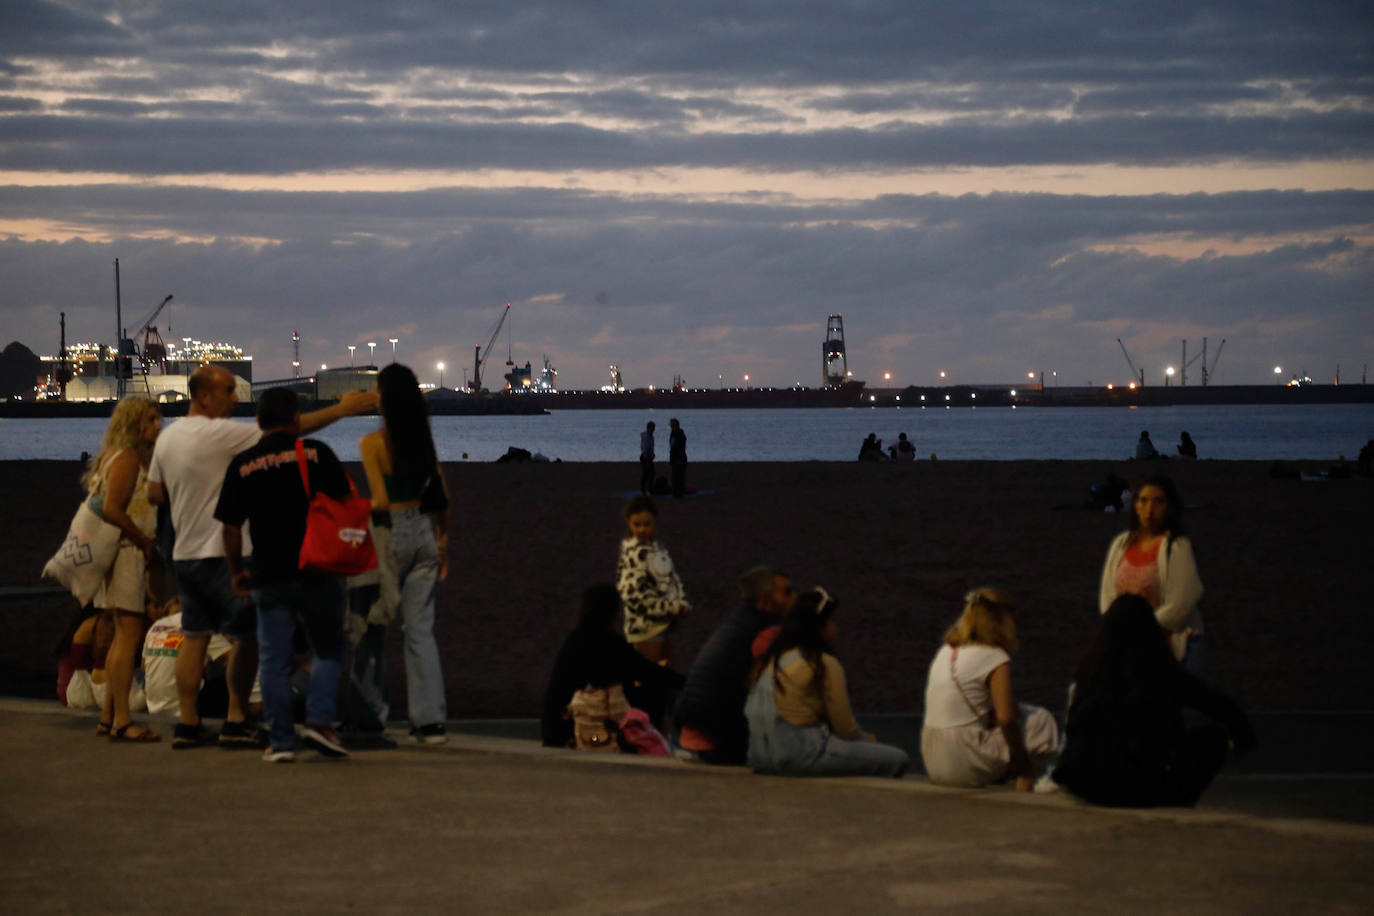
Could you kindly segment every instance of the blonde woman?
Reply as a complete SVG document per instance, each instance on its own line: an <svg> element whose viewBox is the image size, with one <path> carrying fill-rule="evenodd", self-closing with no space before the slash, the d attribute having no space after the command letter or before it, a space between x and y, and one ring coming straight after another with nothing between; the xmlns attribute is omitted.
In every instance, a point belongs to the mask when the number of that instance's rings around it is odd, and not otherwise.
<svg viewBox="0 0 1374 916"><path fill-rule="evenodd" d="M98 733L118 742L157 742L161 737L144 725L132 722L129 706L129 693L146 623L144 574L155 549L156 509L149 503L147 469L162 424L157 404L144 396L129 396L117 402L99 450L91 460L84 478L91 509L122 532L117 556L93 600L95 607L114 622L114 637L106 659L107 688Z"/></svg>
<svg viewBox="0 0 1374 916"><path fill-rule="evenodd" d="M968 592L961 618L947 631L929 671L920 748L931 783L959 787L981 787L1014 776L1017 790L1032 791L1038 768L1053 758L1060 737L1054 717L1043 708L1017 703L1013 694L1010 661L1018 646L1012 600L998 588L982 587Z"/></svg>

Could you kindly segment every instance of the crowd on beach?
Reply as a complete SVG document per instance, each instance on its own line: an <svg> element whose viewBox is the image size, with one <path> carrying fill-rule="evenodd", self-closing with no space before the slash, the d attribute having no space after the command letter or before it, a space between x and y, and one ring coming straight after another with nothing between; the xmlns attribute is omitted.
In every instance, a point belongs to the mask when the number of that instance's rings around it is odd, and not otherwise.
<svg viewBox="0 0 1374 916"><path fill-rule="evenodd" d="M379 373L376 392L355 392L324 409L302 414L295 393L280 387L258 397L256 424L233 420L234 380L223 368L206 365L191 375L189 415L163 430L156 403L134 395L120 401L85 478L89 505L121 533L119 548L85 618L69 632L66 672L95 665L101 631L108 634L98 732L114 742L154 743L163 736L134 719L130 696L141 647L147 708L176 710L171 748L255 748L270 762L289 762L305 747L328 757L346 757L360 734L384 742L389 715L384 646L392 621L402 619L409 739L424 746L446 741L444 676L434 632L437 589L448 573L449 497L415 374L394 362ZM1065 673L1068 709L1062 722L1046 709L1017 701L1011 667L1018 648L1016 603L1005 588L989 586L969 590L928 669L919 752L931 782L968 788L1008 782L1021 791L1065 789L1093 803L1193 805L1229 756L1253 746L1254 734L1238 704L1203 681L1205 636L1198 605L1203 592L1179 494L1169 477L1141 479L1128 493L1128 526L1109 545L1096 598L1102 617L1078 669ZM722 619L684 673L674 664L673 632L693 608L659 531L659 506L645 491L627 501L615 578L584 590L578 625L564 640L550 676L540 725L544 744L590 751L629 751L792 776L902 776L912 763L904 750L878 741L856 721L836 640L842 598L819 586L798 592L784 570L760 564L739 576L740 604ZM306 435L342 417L378 411L383 422L359 442L371 516L366 528L377 563L351 577L309 567L304 558L312 499L348 500L357 491L332 450ZM653 424L641 438L642 492L652 484ZM685 465L685 435L675 419L669 448ZM202 716L225 720L216 737L202 723Z"/></svg>

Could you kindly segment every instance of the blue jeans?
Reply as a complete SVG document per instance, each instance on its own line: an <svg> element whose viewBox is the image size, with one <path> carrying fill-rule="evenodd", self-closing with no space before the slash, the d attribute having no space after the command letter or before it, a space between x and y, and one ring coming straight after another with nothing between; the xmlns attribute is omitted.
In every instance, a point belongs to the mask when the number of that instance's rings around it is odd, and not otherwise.
<svg viewBox="0 0 1374 916"><path fill-rule="evenodd" d="M294 579L266 585L252 592L258 609L258 636L260 652L260 686L272 747L279 750L296 748L297 742L292 715L291 662L294 635L297 625L301 626L314 653L306 709L306 721L332 726L335 716L336 697L346 642L343 627L345 596L342 578L327 574L301 573Z"/></svg>
<svg viewBox="0 0 1374 916"><path fill-rule="evenodd" d="M909 763L909 756L899 748L863 740L855 741L838 738L824 725L799 726L786 721L777 711L771 670L766 670L750 691L745 710L750 732L748 763L757 772L793 776L868 776L901 777Z"/></svg>
<svg viewBox="0 0 1374 916"><path fill-rule="evenodd" d="M432 520L418 509L391 509L392 542L399 579L399 610L404 630L404 658L407 682L408 716L415 727L445 722L447 716L444 680L434 629L438 575L438 552Z"/></svg>

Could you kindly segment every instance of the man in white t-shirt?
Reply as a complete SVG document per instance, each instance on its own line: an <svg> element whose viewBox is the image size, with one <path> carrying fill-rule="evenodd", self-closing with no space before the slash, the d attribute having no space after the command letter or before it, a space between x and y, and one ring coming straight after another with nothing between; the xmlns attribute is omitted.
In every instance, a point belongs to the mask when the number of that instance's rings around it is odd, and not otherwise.
<svg viewBox="0 0 1374 916"><path fill-rule="evenodd" d="M236 454L256 444L262 435L255 423L230 420L237 400L235 379L224 367L211 365L199 367L187 380L191 403L187 417L168 425L158 437L148 472L150 503L169 502L175 538L173 556L183 617L184 641L177 658L176 673L180 722L174 730L172 749L194 748L206 742L196 707L208 641L218 631L236 645L228 660L229 707L219 742L223 747L262 747L262 736L245 723L249 694L257 667L256 613L251 601L234 593L224 556L221 524L212 517L227 466ZM355 391L344 396L337 404L301 416L302 434L322 428L340 418L374 411L379 403L376 392Z"/></svg>

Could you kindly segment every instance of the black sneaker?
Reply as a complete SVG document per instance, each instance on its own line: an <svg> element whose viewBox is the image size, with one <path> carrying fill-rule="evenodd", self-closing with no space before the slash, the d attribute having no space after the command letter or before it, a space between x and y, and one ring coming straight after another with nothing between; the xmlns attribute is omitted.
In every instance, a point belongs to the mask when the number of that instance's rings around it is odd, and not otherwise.
<svg viewBox="0 0 1374 916"><path fill-rule="evenodd" d="M433 723L412 728L409 734L409 740L414 744L439 745L447 742L446 732L444 723Z"/></svg>
<svg viewBox="0 0 1374 916"><path fill-rule="evenodd" d="M329 757L340 758L349 756L348 750L332 727L318 723L307 723L300 727L299 734L305 744L322 754Z"/></svg>
<svg viewBox="0 0 1374 916"><path fill-rule="evenodd" d="M247 722L232 722L226 721L222 726L217 742L219 747L225 749L259 749L266 748L269 744L269 736L266 731Z"/></svg>
<svg viewBox="0 0 1374 916"><path fill-rule="evenodd" d="M185 750L205 746L209 743L210 737L201 723L190 725L182 723L177 723L174 728L174 732L171 744L172 750Z"/></svg>

